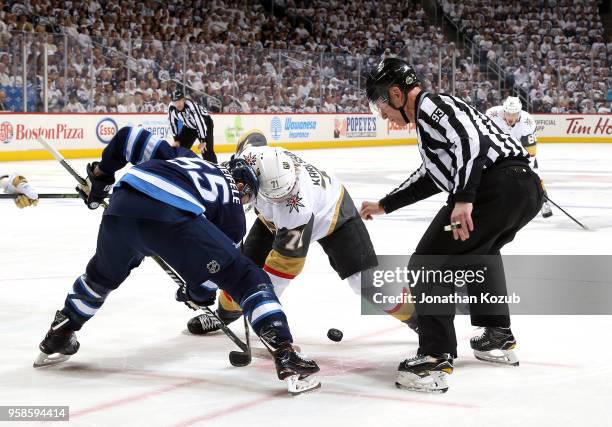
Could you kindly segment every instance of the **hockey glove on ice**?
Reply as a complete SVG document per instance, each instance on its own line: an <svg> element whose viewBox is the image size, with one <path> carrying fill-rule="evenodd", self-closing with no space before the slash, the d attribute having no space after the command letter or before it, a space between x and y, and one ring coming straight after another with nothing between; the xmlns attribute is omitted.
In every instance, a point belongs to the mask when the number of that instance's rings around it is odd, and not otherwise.
<svg viewBox="0 0 612 427"><path fill-rule="evenodd" d="M86 184L77 186L76 189L79 194L89 209L97 209L102 201L107 197L115 181L114 176L102 173L98 167L100 174L96 175L94 172L99 162L94 162L87 165L87 175Z"/></svg>
<svg viewBox="0 0 612 427"><path fill-rule="evenodd" d="M9 176L4 176L0 177L0 187L10 194L20 194L15 199L15 204L21 209L28 206L34 206L38 204L38 195L35 190L31 187L26 178L18 174L14 173Z"/></svg>

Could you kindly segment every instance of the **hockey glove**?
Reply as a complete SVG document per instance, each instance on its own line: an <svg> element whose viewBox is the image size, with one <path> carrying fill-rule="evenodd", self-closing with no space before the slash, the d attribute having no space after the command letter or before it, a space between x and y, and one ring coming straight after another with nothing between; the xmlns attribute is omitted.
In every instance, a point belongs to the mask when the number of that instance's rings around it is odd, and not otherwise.
<svg viewBox="0 0 612 427"><path fill-rule="evenodd" d="M8 194L20 194L15 199L15 203L19 209L29 206L36 206L38 203L38 195L34 189L30 186L25 177L15 173L11 174L12 175L0 178L0 185Z"/></svg>
<svg viewBox="0 0 612 427"><path fill-rule="evenodd" d="M87 174L86 185L80 185L75 188L90 210L97 209L102 201L107 197L115 181L114 176L105 174L98 168L98 176L94 172L99 163L100 162L94 162L87 165Z"/></svg>
<svg viewBox="0 0 612 427"><path fill-rule="evenodd" d="M207 300L202 301L192 295L189 291L187 285L183 285L178 288L175 296L176 300L183 303L191 309L196 310L203 306L210 306L214 304L216 299L216 293L211 291L210 296Z"/></svg>

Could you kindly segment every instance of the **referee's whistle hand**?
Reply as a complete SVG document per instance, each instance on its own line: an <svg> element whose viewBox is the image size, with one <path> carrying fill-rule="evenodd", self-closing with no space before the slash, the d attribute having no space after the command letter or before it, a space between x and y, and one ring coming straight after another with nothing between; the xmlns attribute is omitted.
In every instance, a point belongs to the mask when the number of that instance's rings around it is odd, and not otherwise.
<svg viewBox="0 0 612 427"><path fill-rule="evenodd" d="M455 204L455 205L451 215L451 224L459 223L461 228L452 228L454 241L460 239L465 242L469 237L469 232L473 231L474 227L471 215L473 207L473 203L459 202Z"/></svg>
<svg viewBox="0 0 612 427"><path fill-rule="evenodd" d="M372 220L374 215L380 215L385 213L383 207L377 202L364 201L361 206L360 213L361 218L365 220Z"/></svg>

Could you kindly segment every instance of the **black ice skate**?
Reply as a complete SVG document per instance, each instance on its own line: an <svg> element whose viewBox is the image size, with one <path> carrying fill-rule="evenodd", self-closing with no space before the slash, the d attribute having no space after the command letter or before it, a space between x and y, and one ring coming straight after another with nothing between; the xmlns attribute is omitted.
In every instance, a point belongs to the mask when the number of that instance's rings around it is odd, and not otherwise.
<svg viewBox="0 0 612 427"><path fill-rule="evenodd" d="M60 311L57 311L50 328L45 337L39 346L41 352L33 364L35 368L54 365L63 362L67 360L78 351L80 345L73 330L69 326L70 319Z"/></svg>
<svg viewBox="0 0 612 427"><path fill-rule="evenodd" d="M289 342L281 343L277 349L272 352L276 367L278 378L287 382L289 394L297 395L320 388L320 382L309 376L316 373L320 370L316 362L303 356L296 351Z"/></svg>
<svg viewBox="0 0 612 427"><path fill-rule="evenodd" d="M217 318L208 313L204 313L194 317L188 321L187 326L189 332L196 335L203 335L218 331L221 329L221 325Z"/></svg>
<svg viewBox="0 0 612 427"><path fill-rule="evenodd" d="M514 366L519 366L519 361L513 350L516 346L516 341L510 329L511 328L491 327L486 327L482 335L475 337L470 340L470 344L476 358L480 360L489 362L509 365Z"/></svg>
<svg viewBox="0 0 612 427"><path fill-rule="evenodd" d="M453 358L447 353L439 355L419 355L401 362L398 368L398 377L395 384L399 388L414 391L440 394L446 392L448 388L446 377L453 372Z"/></svg>
<svg viewBox="0 0 612 427"><path fill-rule="evenodd" d="M189 320L187 326L190 333L198 335L203 335L220 330L221 328L217 319L205 313L197 316ZM220 320L226 325L228 325L238 319L242 316L242 312L238 310L235 311L225 310L220 304L216 311L216 313Z"/></svg>
<svg viewBox="0 0 612 427"><path fill-rule="evenodd" d="M320 382L314 378L310 378L310 375L317 373L320 369L316 362L299 354L289 341L279 342L277 331L272 327L261 332L260 339L271 354L275 362L278 378L287 382L288 392L292 395L297 395L320 388Z"/></svg>

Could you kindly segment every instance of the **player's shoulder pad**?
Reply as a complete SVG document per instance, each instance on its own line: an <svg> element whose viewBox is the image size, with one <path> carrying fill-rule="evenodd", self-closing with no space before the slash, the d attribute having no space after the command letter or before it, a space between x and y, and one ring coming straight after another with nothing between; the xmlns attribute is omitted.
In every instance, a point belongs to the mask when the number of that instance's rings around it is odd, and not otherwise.
<svg viewBox="0 0 612 427"><path fill-rule="evenodd" d="M495 106L486 110L485 114L490 117L495 117L499 116L502 108L501 106Z"/></svg>

